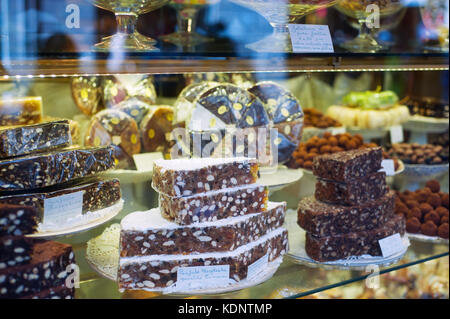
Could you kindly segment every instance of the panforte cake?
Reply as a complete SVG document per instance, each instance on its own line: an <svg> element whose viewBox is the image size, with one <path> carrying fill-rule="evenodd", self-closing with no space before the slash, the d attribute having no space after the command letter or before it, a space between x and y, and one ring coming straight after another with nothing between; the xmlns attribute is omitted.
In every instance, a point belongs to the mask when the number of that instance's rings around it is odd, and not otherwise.
<svg viewBox="0 0 450 319"><path fill-rule="evenodd" d="M405 235L405 221L400 215L394 215L388 222L377 228L367 231L356 232L330 236L318 237L311 233L307 233L306 238L305 248L308 255L315 260L322 262L343 259L352 256L359 256L363 255L380 256L382 255L381 249L379 243L380 240L398 233L401 235Z"/></svg>
<svg viewBox="0 0 450 319"><path fill-rule="evenodd" d="M168 254L121 258L119 262L119 289L144 289L148 290L169 287L177 282L178 272L183 267L229 265L229 279L238 282L247 278L248 271L248 267L255 262L266 255L269 262L274 260L285 253L288 248L288 244L287 231L282 228L278 228L257 240L231 251L223 252L214 252L199 254ZM198 288L202 289L202 282L197 282Z"/></svg>
<svg viewBox="0 0 450 319"><path fill-rule="evenodd" d="M19 157L11 159L0 160L0 191L19 191L47 187L92 176L104 171L114 168L115 163L111 147L99 147L97 148L70 148L51 152Z"/></svg>
<svg viewBox="0 0 450 319"><path fill-rule="evenodd" d="M279 265L279 258L285 254L288 248L287 231L283 227L287 203L268 202L268 191L266 187L255 183L258 176L259 166L256 159L242 158L196 158L179 160L158 160L154 163L153 186L159 193L160 207L148 211L131 213L124 218L121 223L118 281L120 290L185 291L204 289L226 289L230 286L239 285L241 281L261 277ZM210 277L211 271L221 279ZM191 274L198 272L199 276Z"/></svg>
<svg viewBox="0 0 450 319"><path fill-rule="evenodd" d="M229 158L225 159L217 158L196 158L192 159L158 160L154 161L153 177L153 187L159 192L172 197L187 196L198 193L243 185L253 184L257 181L259 167L256 159L242 158Z"/></svg>
<svg viewBox="0 0 450 319"><path fill-rule="evenodd" d="M355 206L334 205L325 203L315 199L313 196L302 199L299 204L298 211L298 223L305 230L318 236L332 236L354 232L359 232L366 231L377 228L387 222L393 215L393 211L395 203L395 192L389 192L389 193L374 201L367 202L363 204Z"/></svg>
<svg viewBox="0 0 450 319"><path fill-rule="evenodd" d="M386 181L386 172L375 172L364 177L350 180L346 182L341 182L331 181L319 178L317 180L315 190L315 198L318 200L334 204L349 205L355 205L362 204L368 201L373 201L385 195L388 191L388 187Z"/></svg>
<svg viewBox="0 0 450 319"><path fill-rule="evenodd" d="M236 248L254 241L283 225L286 207L286 203L279 203L269 202L267 211L219 220L198 223L186 226L168 221L162 217L158 207L147 212L137 212L127 215L121 222L122 229L121 234L121 257L163 254L180 254L231 251Z"/></svg>
<svg viewBox="0 0 450 319"><path fill-rule="evenodd" d="M159 194L159 198L162 215L168 219L172 220L181 225L188 225L197 222L205 222L259 212L266 207L268 199L268 189L258 184L247 185L195 194L183 197L171 197L164 194Z"/></svg>
<svg viewBox="0 0 450 319"><path fill-rule="evenodd" d="M0 127L0 158L14 157L24 155L40 152L47 152L59 148L63 148L71 145L72 141L71 142L70 126L67 120L40 123L32 125L4 127Z"/></svg>
<svg viewBox="0 0 450 319"><path fill-rule="evenodd" d="M28 263L0 270L0 298L30 298L37 297L41 294L49 296L48 290L64 286L70 289L66 284L66 280L71 272L70 265L75 263L74 254L70 245L49 241L42 241L34 244L31 255L31 259ZM72 288L72 297L74 291ZM71 294L65 293L66 296Z"/></svg>
<svg viewBox="0 0 450 319"><path fill-rule="evenodd" d="M34 233L37 229L38 225L43 219L43 208L38 209L32 206L22 205L12 205L6 204L0 201L0 237L7 236L20 236Z"/></svg>
<svg viewBox="0 0 450 319"><path fill-rule="evenodd" d="M384 257L379 241L395 234L404 235L406 231L405 221L395 214L395 192L390 191L386 183L386 173L380 172L382 159L382 148L374 147L335 153L315 157L313 163L313 172L317 179L316 187L314 196L303 199L298 204L298 225L306 231L305 251L308 256L314 260L321 262L333 261L367 255Z"/></svg>
<svg viewBox="0 0 450 319"><path fill-rule="evenodd" d="M314 158L312 170L314 175L320 178L340 182L346 182L353 179L361 178L367 175L378 171L381 169L382 155L382 151L381 147L361 149L319 156Z"/></svg>

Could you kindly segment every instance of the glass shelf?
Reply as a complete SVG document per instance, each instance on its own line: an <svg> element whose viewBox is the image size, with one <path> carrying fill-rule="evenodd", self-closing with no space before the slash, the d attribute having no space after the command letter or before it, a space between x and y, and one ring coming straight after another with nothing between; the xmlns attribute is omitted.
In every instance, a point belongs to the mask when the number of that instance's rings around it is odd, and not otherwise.
<svg viewBox="0 0 450 319"><path fill-rule="evenodd" d="M390 44L389 49L375 53L352 53L341 48L340 43L354 37L356 30L352 28L344 16L332 7L309 15L297 23L328 25L334 42L335 54L264 53L248 49L245 45L258 41L272 32L272 28L268 22L257 13L224 0L215 5L205 7L200 11L198 28L206 35L215 39L211 42L191 47L180 47L159 41L160 52L112 52L106 53L93 51L93 45L103 38L115 32L115 20L112 13L95 7L87 1L77 3L83 13L79 29L64 28L66 16L64 4L50 5L50 1L44 0L35 8L31 3L25 8L13 5L8 6L9 20L4 14L1 22L3 26L0 47L2 62L0 66L0 81L12 77L44 77L92 74L131 73L174 74L197 72L277 72L281 71L294 72L325 72L403 70L448 70L448 53L429 52L423 42L424 27L420 15L420 8L415 6L408 7L400 23L394 28L382 31L380 37ZM142 34L155 38L173 32L176 24L175 12L169 5L158 10L142 15L138 22L138 28ZM19 17L30 15L37 10L41 16L48 15L47 19L42 21L38 19L20 20ZM56 22L60 22L63 27L57 27ZM98 21L95 26L91 21Z"/></svg>
<svg viewBox="0 0 450 319"><path fill-rule="evenodd" d="M372 56L356 56L352 54L334 55L324 54L308 55L292 54L284 55L274 54L251 58L220 55L160 55L133 55L111 60L105 57L86 58L82 57L52 58L44 58L36 60L16 60L4 63L0 67L0 80L11 80L25 78L48 78L87 75L133 74L182 74L206 72L308 72L312 73L317 72L402 71L437 71L448 70L448 56L438 54L432 55L387 54Z"/></svg>

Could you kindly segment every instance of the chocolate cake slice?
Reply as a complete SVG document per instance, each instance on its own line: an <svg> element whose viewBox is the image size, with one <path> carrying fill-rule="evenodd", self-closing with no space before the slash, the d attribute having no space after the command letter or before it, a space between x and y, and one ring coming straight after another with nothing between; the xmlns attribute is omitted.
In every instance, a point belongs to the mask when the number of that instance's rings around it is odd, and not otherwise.
<svg viewBox="0 0 450 319"><path fill-rule="evenodd" d="M34 294L38 294L43 291L51 288L65 285L67 277L72 271L69 266L75 262L74 254L71 246L66 244L50 241L44 241L34 244L30 262L26 264L0 270L0 298L18 298Z"/></svg>
<svg viewBox="0 0 450 319"><path fill-rule="evenodd" d="M298 225L313 235L321 237L328 236L337 236L352 232L368 231L379 227L387 222L394 215L395 197L394 191L389 193L374 201L355 206L332 205L316 200L313 196L304 198L299 202L298 209Z"/></svg>
<svg viewBox="0 0 450 319"><path fill-rule="evenodd" d="M319 178L341 182L347 182L350 180L360 178L376 172L381 169L382 155L382 150L380 146L375 148L359 149L350 151L318 156L313 159L313 174Z"/></svg>
<svg viewBox="0 0 450 319"><path fill-rule="evenodd" d="M20 205L15 205L5 204L0 199L0 236L17 236L31 234L36 232L38 224L42 221L43 217L43 208L38 208L30 206Z"/></svg>
<svg viewBox="0 0 450 319"><path fill-rule="evenodd" d="M382 256L379 240L386 238L397 233L401 235L406 234L404 217L399 215L394 215L387 223L375 229L338 235L319 237L309 233L306 234L305 250L309 257L320 262L338 260L353 256L369 255L374 256Z"/></svg>
<svg viewBox="0 0 450 319"><path fill-rule="evenodd" d="M31 255L33 250L33 241L30 239L23 236L5 236L0 238L0 270L8 267L12 267L21 265L27 263L31 259Z"/></svg>

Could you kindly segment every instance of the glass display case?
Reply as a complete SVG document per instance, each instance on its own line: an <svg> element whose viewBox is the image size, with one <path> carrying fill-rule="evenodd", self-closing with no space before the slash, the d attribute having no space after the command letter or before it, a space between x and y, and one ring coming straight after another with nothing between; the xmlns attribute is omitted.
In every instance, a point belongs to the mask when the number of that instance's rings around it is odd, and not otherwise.
<svg viewBox="0 0 450 319"><path fill-rule="evenodd" d="M448 298L448 212L449 110L448 1L431 0L415 1L217 0L198 0L34 1L0 1L0 259L0 278L27 271L27 265L58 259L74 266L72 270L54 269L43 287L30 282L31 290L23 292L9 281L0 281L0 298L38 297L126 298ZM247 129L251 131L268 128L271 135L258 140L258 147L271 148L270 156L257 157L259 172L252 182L263 186L267 202L285 202L284 213L270 222L259 222L251 229L228 224L236 205L220 210L210 203L189 222L183 214L176 224L168 212L177 200L186 205L193 192L166 194L160 188L169 185L169 178L158 180L156 175L184 169L188 172L177 182L196 184L197 192L204 187L195 157L222 157L252 158L251 133L245 131L246 147L239 151L236 140L227 141L228 133ZM126 269L132 258L147 257L145 251L132 255L140 244L136 232L156 232L147 248L166 258L186 242L177 232L190 232L204 216L204 230L234 227L229 236L241 236L235 249L224 249L227 259L240 249L251 255L275 229L287 229L282 249L255 255L250 266L244 262L228 271L246 274L225 287L192 288L192 278L186 279L181 289L153 289L167 269L159 269L161 273L139 273L142 285L128 286ZM356 151L377 151L381 162L371 174L376 181L351 182L322 176L318 158ZM342 215L344 220L324 235L310 235L318 220L301 221L308 198L327 207L312 206L327 216L324 225ZM204 178L210 183L199 196L202 201L221 193L221 185L214 189L216 175L237 185L243 171L227 172L224 163L217 172ZM202 242L192 256L182 250L177 255L202 261L224 256ZM154 225L143 219L128 229L133 213L163 209L167 212ZM316 255L307 246L333 235L343 240ZM39 251L33 239L43 239L56 248ZM158 243L157 224L169 231L165 242ZM187 157L187 162L174 162L158 170L159 163ZM348 253L344 246L354 241L356 256ZM354 240L362 232L369 236L366 243ZM356 209L359 221L352 222L350 209ZM28 247L18 253L5 243L12 240L14 248ZM127 232L134 233L132 243L126 246ZM67 277L74 281L70 288L60 280ZM239 190L228 188L229 199ZM363 245L375 246L370 252ZM174 282L164 281L165 288Z"/></svg>

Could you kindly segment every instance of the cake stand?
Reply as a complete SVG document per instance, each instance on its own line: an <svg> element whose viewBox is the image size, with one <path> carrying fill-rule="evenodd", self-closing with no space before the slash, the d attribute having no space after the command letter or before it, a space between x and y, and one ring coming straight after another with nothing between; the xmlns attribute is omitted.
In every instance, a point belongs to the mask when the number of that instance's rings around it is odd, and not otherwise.
<svg viewBox="0 0 450 319"><path fill-rule="evenodd" d="M166 4L170 0L89 0L97 7L113 12L115 15L118 27L118 32L112 36L104 38L103 41L95 45L93 49L100 51L160 51L152 45L157 42L156 41L139 33L136 28L136 25L138 16L157 9Z"/></svg>
<svg viewBox="0 0 450 319"><path fill-rule="evenodd" d="M235 3L253 10L260 14L270 23L273 28L273 34L253 44L247 45L248 48L258 52L292 52L292 45L288 25L295 23L301 18L314 11L332 6L341 0L229 0Z"/></svg>
<svg viewBox="0 0 450 319"><path fill-rule="evenodd" d="M90 267L102 277L113 281L117 281L117 274L119 258L120 228L120 224L113 224L108 228L99 236L90 240L87 244L86 255L86 259ZM208 295L213 295L233 292L258 285L270 279L275 273L282 263L283 257L279 257L269 263L257 274L250 279L246 279L239 282L231 280L227 286L214 288L192 290L188 291L177 289L176 284L163 289L141 289L145 291L157 292L177 296Z"/></svg>
<svg viewBox="0 0 450 319"><path fill-rule="evenodd" d="M297 223L297 212L293 210L289 210L286 214L286 227L288 231L290 249L289 250L287 256L291 258L294 262L307 265L311 267L318 267L328 269L356 270L360 270L364 271L373 266L384 267L397 263L401 260L406 253L410 243L407 236L403 236L402 241L404 246L402 250L390 256L383 257L365 256L351 257L341 260L326 262L319 262L312 259L308 256L305 250L305 237L306 233Z"/></svg>

